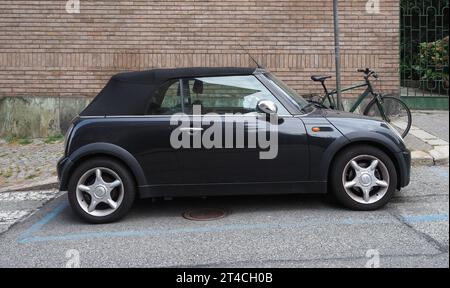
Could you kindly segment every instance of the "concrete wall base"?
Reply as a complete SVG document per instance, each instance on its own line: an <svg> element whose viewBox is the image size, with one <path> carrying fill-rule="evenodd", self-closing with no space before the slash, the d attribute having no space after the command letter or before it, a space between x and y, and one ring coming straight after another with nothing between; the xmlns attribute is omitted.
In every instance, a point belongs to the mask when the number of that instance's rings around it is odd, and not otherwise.
<svg viewBox="0 0 450 288"><path fill-rule="evenodd" d="M91 98L81 97L69 97L65 98L45 97L4 97L0 99L0 136L4 137L9 136L13 136L23 138L42 138L54 135L65 133L71 121L91 100Z"/></svg>

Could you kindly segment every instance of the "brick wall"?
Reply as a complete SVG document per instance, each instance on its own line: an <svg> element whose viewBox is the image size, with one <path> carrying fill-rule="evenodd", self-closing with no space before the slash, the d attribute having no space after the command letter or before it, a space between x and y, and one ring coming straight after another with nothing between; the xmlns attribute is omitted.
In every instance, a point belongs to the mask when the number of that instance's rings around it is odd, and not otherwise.
<svg viewBox="0 0 450 288"><path fill-rule="evenodd" d="M95 96L111 75L119 71L140 70L157 67L206 66L247 66L252 64L236 43L241 43L264 65L301 93L321 92L319 85L308 78L315 73L332 73L334 66L332 0L177 0L153 1L149 0L105 1L81 0L81 14L68 14L65 10L66 0L51 1L1 0L0 5L0 96ZM348 0L340 2L343 85L362 79L355 69L369 66L381 72L382 89L397 92L399 84L399 50L399 0L381 0L381 14L367 14L365 8L366 0Z"/></svg>

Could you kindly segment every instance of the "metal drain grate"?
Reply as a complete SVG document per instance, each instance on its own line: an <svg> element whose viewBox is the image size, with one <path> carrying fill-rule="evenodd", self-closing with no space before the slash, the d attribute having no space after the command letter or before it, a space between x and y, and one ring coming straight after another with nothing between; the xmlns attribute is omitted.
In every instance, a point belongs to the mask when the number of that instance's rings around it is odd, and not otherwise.
<svg viewBox="0 0 450 288"><path fill-rule="evenodd" d="M201 209L196 209L188 211L184 213L183 212L183 217L189 220L198 221L208 221L215 220L223 218L227 215L226 211L222 209L210 208L199 208Z"/></svg>

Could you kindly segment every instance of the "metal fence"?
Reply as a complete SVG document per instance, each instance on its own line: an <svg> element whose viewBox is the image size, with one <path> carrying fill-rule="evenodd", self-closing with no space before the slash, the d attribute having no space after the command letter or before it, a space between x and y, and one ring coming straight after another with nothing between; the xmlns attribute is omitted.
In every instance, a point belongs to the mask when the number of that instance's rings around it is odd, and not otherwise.
<svg viewBox="0 0 450 288"><path fill-rule="evenodd" d="M448 22L449 0L401 0L401 64L400 68L401 78L401 95L404 99L410 97L416 97L419 101L430 104L434 100L434 105L438 105L445 99L448 106L448 97L449 79L448 68L449 64L448 53L448 41L449 29Z"/></svg>

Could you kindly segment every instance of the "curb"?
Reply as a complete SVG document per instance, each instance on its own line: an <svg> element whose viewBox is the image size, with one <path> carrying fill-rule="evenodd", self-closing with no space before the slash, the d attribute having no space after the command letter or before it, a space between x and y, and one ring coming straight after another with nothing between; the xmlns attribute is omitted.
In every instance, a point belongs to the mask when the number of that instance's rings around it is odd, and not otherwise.
<svg viewBox="0 0 450 288"><path fill-rule="evenodd" d="M56 188L58 187L58 182L56 178L52 177L32 184L24 185L19 185L3 187L0 187L0 193L7 192L29 191L38 190L42 190Z"/></svg>
<svg viewBox="0 0 450 288"><path fill-rule="evenodd" d="M432 149L428 151L412 151L411 154L412 165L414 166L423 165L428 166L441 165L445 165L449 164L449 143L417 127L412 126L409 133L418 138L422 141L432 146Z"/></svg>

